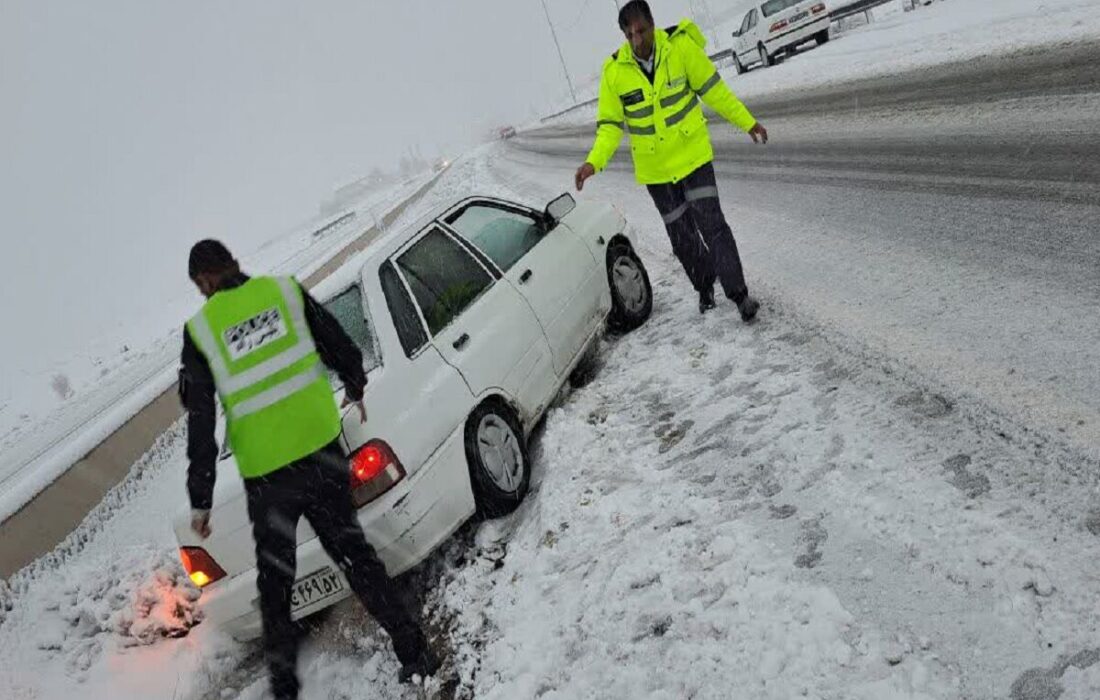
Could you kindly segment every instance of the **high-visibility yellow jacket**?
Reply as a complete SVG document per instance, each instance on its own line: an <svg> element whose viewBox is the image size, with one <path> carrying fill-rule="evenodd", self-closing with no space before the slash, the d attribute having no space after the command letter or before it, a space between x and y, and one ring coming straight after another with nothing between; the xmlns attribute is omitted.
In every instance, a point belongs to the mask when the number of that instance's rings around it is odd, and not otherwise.
<svg viewBox="0 0 1100 700"><path fill-rule="evenodd" d="M316 451L336 439L342 426L332 389L306 320L304 294L293 278L254 277L241 286L215 293L186 324L193 343L207 360L227 418L227 434L242 477L251 478L266 475Z"/></svg>
<svg viewBox="0 0 1100 700"><path fill-rule="evenodd" d="M723 81L704 50L706 40L695 23L685 19L669 30L655 29L655 73L652 85L634 58L628 41L606 61L603 67L598 104L596 141L586 160L598 171L604 169L621 143L624 130L629 133L636 178L642 184L677 182L714 157L700 100L725 119L746 132L756 124L756 120Z"/></svg>

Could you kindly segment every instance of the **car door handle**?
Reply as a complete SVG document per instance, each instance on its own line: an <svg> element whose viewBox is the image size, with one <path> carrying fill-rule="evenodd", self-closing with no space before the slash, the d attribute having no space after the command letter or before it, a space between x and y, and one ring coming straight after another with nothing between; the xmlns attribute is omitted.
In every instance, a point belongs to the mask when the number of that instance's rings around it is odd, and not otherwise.
<svg viewBox="0 0 1100 700"><path fill-rule="evenodd" d="M470 337L467 333L463 333L460 337L453 342L453 346L455 350L461 350L469 343Z"/></svg>
<svg viewBox="0 0 1100 700"><path fill-rule="evenodd" d="M519 280L520 283L523 284L529 281L533 274L531 270L527 269L520 275Z"/></svg>

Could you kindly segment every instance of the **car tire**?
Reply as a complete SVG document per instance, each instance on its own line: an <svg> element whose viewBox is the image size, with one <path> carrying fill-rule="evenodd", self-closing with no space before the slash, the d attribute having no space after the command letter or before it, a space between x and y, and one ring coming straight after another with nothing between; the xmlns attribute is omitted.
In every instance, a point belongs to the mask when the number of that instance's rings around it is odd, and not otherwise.
<svg viewBox="0 0 1100 700"><path fill-rule="evenodd" d="M736 53L733 53L733 62L736 74L740 75L741 74L745 73L745 67L741 63Z"/></svg>
<svg viewBox="0 0 1100 700"><path fill-rule="evenodd" d="M465 430L465 448L477 513L483 519L500 517L514 511L522 501L528 490L530 481L530 461L524 433L514 410L501 400L489 400L479 405L467 420Z"/></svg>
<svg viewBox="0 0 1100 700"><path fill-rule="evenodd" d="M775 57L769 54L763 44L758 44L758 51L760 58L761 65L765 67L774 66L776 62Z"/></svg>
<svg viewBox="0 0 1100 700"><path fill-rule="evenodd" d="M568 380L571 387L575 389L582 388L591 382L599 368L599 344L598 339L593 339L578 363L569 375Z"/></svg>
<svg viewBox="0 0 1100 700"><path fill-rule="evenodd" d="M818 46L822 45L828 42L830 38L829 28L826 28L815 35L816 42Z"/></svg>
<svg viewBox="0 0 1100 700"><path fill-rule="evenodd" d="M627 333L639 327L650 317L652 310L652 289L646 269L629 244L621 241L609 245L606 261L608 281L612 303L612 308L608 318L608 329L614 333Z"/></svg>

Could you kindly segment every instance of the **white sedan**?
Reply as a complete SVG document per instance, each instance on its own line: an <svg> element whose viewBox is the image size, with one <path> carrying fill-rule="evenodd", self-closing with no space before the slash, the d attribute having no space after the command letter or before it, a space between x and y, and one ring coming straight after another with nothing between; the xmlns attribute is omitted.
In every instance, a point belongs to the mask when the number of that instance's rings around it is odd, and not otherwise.
<svg viewBox="0 0 1100 700"><path fill-rule="evenodd" d="M759 62L761 66L774 66L777 54L791 52L799 46L813 39L819 46L830 40L830 10L825 0L754 0L744 17L741 26L733 34L732 56L737 74L743 73L750 65Z"/></svg>
<svg viewBox="0 0 1100 700"><path fill-rule="evenodd" d="M647 274L626 231L626 220L607 204L577 203L566 193L539 211L508 201L482 197L466 199L432 215L410 229L386 235L365 250L365 264L353 278L331 278L314 291L363 350L369 378L365 399L369 420L361 424L357 411L345 410L341 440L349 459L349 477L361 525L392 577L418 564L475 513L488 518L512 511L524 497L531 477L526 439L568 377L583 368L605 327L622 333L643 324L652 310L652 292ZM232 455L224 452L219 462L210 537L200 542L189 528L189 510L173 520L182 562L192 581L201 588L205 619L243 640L261 634L253 542L242 485ZM292 603L295 619L318 611L349 595L347 584L304 518L298 525L297 574Z"/></svg>

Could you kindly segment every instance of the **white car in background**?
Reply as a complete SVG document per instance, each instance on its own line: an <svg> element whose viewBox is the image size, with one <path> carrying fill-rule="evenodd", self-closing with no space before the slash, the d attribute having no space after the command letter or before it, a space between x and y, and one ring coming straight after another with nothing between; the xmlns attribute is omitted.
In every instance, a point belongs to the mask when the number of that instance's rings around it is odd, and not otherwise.
<svg viewBox="0 0 1100 700"><path fill-rule="evenodd" d="M824 0L766 0L754 3L744 16L740 28L733 33L733 60L737 73L743 73L750 65L758 63L762 66L773 66L778 54L792 51L802 44L812 40L821 45L829 41L830 9Z"/></svg>
<svg viewBox="0 0 1100 700"><path fill-rule="evenodd" d="M643 324L652 310L652 293L646 270L634 250L624 218L608 205L576 202L566 193L540 211L497 198L469 198L433 214L411 229L390 234L370 245L359 273L326 280L313 294L333 313L363 351L368 375L366 424L350 406L343 414L341 442L349 458L349 479L363 530L393 577L418 564L476 512L491 518L514 510L525 495L531 474L526 439L569 376L584 365L606 327L625 332ZM225 452L219 460L210 538L201 541L191 532L188 510L173 520L182 562L193 582L200 586L206 619L242 640L260 635L254 547L241 479L232 456ZM350 594L347 584L304 518L298 526L297 577L291 611L296 620L327 607Z"/></svg>

